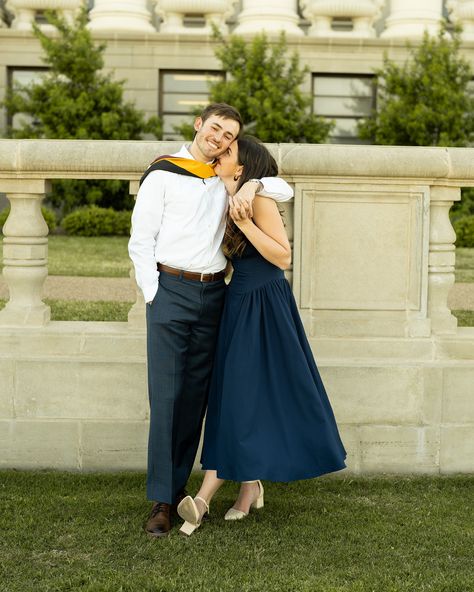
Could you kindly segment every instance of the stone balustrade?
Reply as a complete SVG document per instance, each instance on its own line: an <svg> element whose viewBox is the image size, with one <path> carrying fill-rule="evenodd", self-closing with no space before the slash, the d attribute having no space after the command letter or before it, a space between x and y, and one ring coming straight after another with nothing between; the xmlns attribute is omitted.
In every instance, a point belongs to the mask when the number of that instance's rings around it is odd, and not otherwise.
<svg viewBox="0 0 474 592"><path fill-rule="evenodd" d="M438 30L443 14L443 0L387 0L262 0L258 2L248 0L186 0L94 0L90 13L90 29L98 33L130 33L183 35L210 34L212 22L224 33L231 32L251 35L264 31L270 34L278 34L283 30L288 36L332 37L366 38L375 36L374 22L383 14L385 22L377 26L383 38L420 39L426 29L431 35ZM84 0L7 0L6 7L15 17L11 27L15 29L30 29L37 13L47 9L60 10L69 20ZM474 0L447 0L447 7L453 20L463 26L466 40L474 39Z"/></svg>
<svg viewBox="0 0 474 592"><path fill-rule="evenodd" d="M292 287L310 342L328 390L349 456L349 470L356 473L379 472L442 473L474 471L474 328L458 328L447 301L454 278L454 234L449 218L449 208L459 197L460 186L474 186L474 149L287 144L270 146L284 177L295 186L295 199L286 209L286 225L293 244ZM126 323L51 322L48 308L42 301L42 287L47 271L47 229L39 207L51 180L58 178L98 178L130 180L130 193L136 193L141 172L157 154L173 152L179 144L163 142L0 140L0 191L7 193L12 210L4 228L4 275L11 297L0 315L0 467L88 469L145 468L147 420L144 302L139 296Z"/></svg>
<svg viewBox="0 0 474 592"><path fill-rule="evenodd" d="M301 0L303 15L312 22L309 31L309 35L318 36L329 36L333 35L344 36L371 37L375 36L374 22L380 16L381 10L384 0L340 0L336 2L332 0ZM334 31L333 27L334 19L350 19L352 23L352 28L347 30L338 31Z"/></svg>
<svg viewBox="0 0 474 592"><path fill-rule="evenodd" d="M75 14L80 8L83 3L83 0L7 0L6 7L15 17L12 23L12 28L22 30L31 30L31 26L35 19L37 13L46 10L58 10L70 23L73 19Z"/></svg>
<svg viewBox="0 0 474 592"><path fill-rule="evenodd" d="M465 41L474 41L474 0L447 0L447 6L451 20L457 24L461 25L463 30L462 32L462 36Z"/></svg>

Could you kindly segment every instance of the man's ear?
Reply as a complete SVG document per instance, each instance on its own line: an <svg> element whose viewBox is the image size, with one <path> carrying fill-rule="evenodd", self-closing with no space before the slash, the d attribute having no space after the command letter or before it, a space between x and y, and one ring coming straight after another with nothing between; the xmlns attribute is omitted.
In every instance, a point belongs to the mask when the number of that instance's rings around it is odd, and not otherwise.
<svg viewBox="0 0 474 592"><path fill-rule="evenodd" d="M194 125L194 129L196 132L200 130L202 126L203 122L201 117L197 117L195 120Z"/></svg>

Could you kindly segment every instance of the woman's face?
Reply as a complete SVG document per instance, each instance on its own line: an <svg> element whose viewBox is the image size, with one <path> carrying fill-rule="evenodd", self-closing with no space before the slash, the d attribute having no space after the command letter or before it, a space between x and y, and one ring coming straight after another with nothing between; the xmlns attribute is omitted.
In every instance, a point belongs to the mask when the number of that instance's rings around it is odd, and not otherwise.
<svg viewBox="0 0 474 592"><path fill-rule="evenodd" d="M225 152L217 158L214 169L217 175L222 179L233 179L236 175L240 176L243 166L239 164L238 157L238 143L236 139L229 146Z"/></svg>

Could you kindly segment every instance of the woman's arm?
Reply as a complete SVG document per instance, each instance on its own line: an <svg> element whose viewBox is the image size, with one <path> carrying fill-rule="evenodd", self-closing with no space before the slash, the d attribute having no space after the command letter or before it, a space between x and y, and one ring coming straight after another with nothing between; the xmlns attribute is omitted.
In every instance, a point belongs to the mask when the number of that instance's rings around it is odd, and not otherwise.
<svg viewBox="0 0 474 592"><path fill-rule="evenodd" d="M231 197L229 214L239 228L265 259L282 269L287 269L291 263L291 248L289 242L278 207L274 200L256 195L253 206L253 219L241 217L240 209L234 206Z"/></svg>

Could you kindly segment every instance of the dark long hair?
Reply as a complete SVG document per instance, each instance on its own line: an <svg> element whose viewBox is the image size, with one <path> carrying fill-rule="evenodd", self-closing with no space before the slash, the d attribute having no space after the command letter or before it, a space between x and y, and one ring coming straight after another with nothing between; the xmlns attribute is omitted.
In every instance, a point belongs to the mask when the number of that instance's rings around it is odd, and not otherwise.
<svg viewBox="0 0 474 592"><path fill-rule="evenodd" d="M257 139L251 136L244 136L238 140L238 164L243 166L243 171L241 176L237 185L237 191L247 181L254 178L259 179L263 177L270 177L278 175L278 166L274 158L263 144ZM245 236L235 224L228 214L223 246L226 257L240 256L245 248L246 242Z"/></svg>

